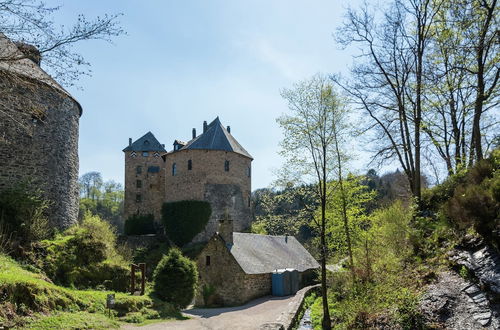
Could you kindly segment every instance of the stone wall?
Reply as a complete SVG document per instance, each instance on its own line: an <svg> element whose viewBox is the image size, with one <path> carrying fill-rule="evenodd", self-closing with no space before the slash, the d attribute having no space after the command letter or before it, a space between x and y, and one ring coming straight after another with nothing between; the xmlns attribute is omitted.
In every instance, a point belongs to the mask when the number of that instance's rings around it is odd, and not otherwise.
<svg viewBox="0 0 500 330"><path fill-rule="evenodd" d="M125 189L124 212L124 220L134 214L140 214L142 215L153 214L156 222L160 222L161 216L161 208L164 201L165 191L165 164L163 159L158 152L147 152L146 156L141 152L125 152Z"/></svg>
<svg viewBox="0 0 500 330"><path fill-rule="evenodd" d="M234 231L242 231L250 225L252 215L251 208L251 159L236 153L216 150L183 150L167 154L165 163L166 173L165 181L166 185L165 197L167 202L186 200L205 200L211 203L212 215L204 231L195 237L194 242L206 241L216 232L218 221L227 210L234 222ZM229 161L229 171L225 171L225 161ZM191 160L192 168L188 169L188 160ZM175 175L173 175L173 163L176 168Z"/></svg>
<svg viewBox="0 0 500 330"><path fill-rule="evenodd" d="M215 292L211 302L218 305L232 306L241 305L255 298L266 295L271 294L271 274L261 274L251 275L244 272L233 257L220 236L214 235L197 258L197 265L200 278L200 289L205 285L210 285L215 288ZM196 297L196 304L202 306L204 305L203 297L200 291ZM207 257L210 257L210 264L207 266Z"/></svg>
<svg viewBox="0 0 500 330"><path fill-rule="evenodd" d="M79 104L68 95L42 82L25 78L0 70L0 190L18 186L22 181L32 180L32 186L43 190L45 196L51 203L48 214L53 225L61 229L68 227L77 221L79 189L78 184L78 140L79 118L81 111Z"/></svg>

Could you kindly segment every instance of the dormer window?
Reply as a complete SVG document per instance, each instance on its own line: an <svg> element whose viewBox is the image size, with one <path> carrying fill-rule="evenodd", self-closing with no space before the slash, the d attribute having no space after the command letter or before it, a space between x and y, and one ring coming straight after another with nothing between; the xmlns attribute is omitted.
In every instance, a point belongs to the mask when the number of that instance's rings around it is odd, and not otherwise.
<svg viewBox="0 0 500 330"><path fill-rule="evenodd" d="M227 173L229 170L230 163L227 159L224 164L224 169Z"/></svg>

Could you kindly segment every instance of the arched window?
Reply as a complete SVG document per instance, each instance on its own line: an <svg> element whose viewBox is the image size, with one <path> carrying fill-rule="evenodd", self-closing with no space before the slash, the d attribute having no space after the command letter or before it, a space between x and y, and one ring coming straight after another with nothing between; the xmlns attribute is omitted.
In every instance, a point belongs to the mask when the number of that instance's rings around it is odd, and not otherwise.
<svg viewBox="0 0 500 330"><path fill-rule="evenodd" d="M175 176L176 174L176 163L173 163L172 166L172 176Z"/></svg>
<svg viewBox="0 0 500 330"><path fill-rule="evenodd" d="M227 160L226 160L224 165L224 169L225 171L229 171L230 162Z"/></svg>
<svg viewBox="0 0 500 330"><path fill-rule="evenodd" d="M192 170L192 160L190 160L192 159L188 160L188 170Z"/></svg>

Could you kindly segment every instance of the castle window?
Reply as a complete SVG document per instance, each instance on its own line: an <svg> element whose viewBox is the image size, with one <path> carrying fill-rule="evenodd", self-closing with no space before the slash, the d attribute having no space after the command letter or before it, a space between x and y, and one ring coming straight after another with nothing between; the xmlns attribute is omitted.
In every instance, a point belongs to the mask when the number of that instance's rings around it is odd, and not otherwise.
<svg viewBox="0 0 500 330"><path fill-rule="evenodd" d="M247 176L250 177L251 175L251 168L249 167L247 167Z"/></svg>
<svg viewBox="0 0 500 330"><path fill-rule="evenodd" d="M143 157L148 157L149 156L149 152L145 151L143 151L142 154Z"/></svg>
<svg viewBox="0 0 500 330"><path fill-rule="evenodd" d="M149 166L148 169L148 173L159 173L160 169L160 167L158 166Z"/></svg>
<svg viewBox="0 0 500 330"><path fill-rule="evenodd" d="M188 170L192 170L192 160L188 160Z"/></svg>
<svg viewBox="0 0 500 330"><path fill-rule="evenodd" d="M136 202L138 203L142 202L142 195L140 194L136 194Z"/></svg>
<svg viewBox="0 0 500 330"><path fill-rule="evenodd" d="M210 260L211 262L210 256L206 256L206 266L210 266Z"/></svg>
<svg viewBox="0 0 500 330"><path fill-rule="evenodd" d="M138 188L142 188L142 181L140 180L136 180L136 187Z"/></svg>
<svg viewBox="0 0 500 330"><path fill-rule="evenodd" d="M176 163L173 163L172 166L172 176L175 176L177 171L176 170Z"/></svg>
<svg viewBox="0 0 500 330"><path fill-rule="evenodd" d="M252 198L248 197L248 207L252 206L251 205L251 199Z"/></svg>
<svg viewBox="0 0 500 330"><path fill-rule="evenodd" d="M229 171L229 166L230 164L228 160L226 160L224 165L224 169L226 172Z"/></svg>
<svg viewBox="0 0 500 330"><path fill-rule="evenodd" d="M141 174L142 172L142 167L141 166L137 166L136 169L136 174Z"/></svg>

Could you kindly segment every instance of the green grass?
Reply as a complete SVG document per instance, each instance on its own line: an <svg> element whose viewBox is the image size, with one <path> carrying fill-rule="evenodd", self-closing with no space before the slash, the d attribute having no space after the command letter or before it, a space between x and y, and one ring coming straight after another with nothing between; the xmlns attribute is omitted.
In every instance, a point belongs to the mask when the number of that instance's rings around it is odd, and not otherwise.
<svg viewBox="0 0 500 330"><path fill-rule="evenodd" d="M182 319L182 315L168 303L162 302L149 295L139 296L132 296L128 294L93 290L78 290L55 285L41 273L34 273L7 256L0 254L0 325L12 327L16 326L22 328L28 327L42 329L77 328L84 329L117 327L120 321L127 322L142 323L150 319ZM115 293L115 299L114 318L106 317L106 298L109 293Z"/></svg>

